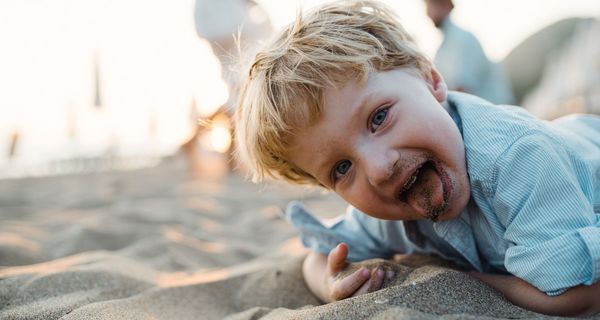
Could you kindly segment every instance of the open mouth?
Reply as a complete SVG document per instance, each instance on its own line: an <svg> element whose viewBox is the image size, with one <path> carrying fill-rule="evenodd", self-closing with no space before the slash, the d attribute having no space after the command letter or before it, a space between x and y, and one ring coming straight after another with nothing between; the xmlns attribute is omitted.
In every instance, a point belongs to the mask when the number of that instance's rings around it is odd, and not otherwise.
<svg viewBox="0 0 600 320"><path fill-rule="evenodd" d="M398 194L398 198L401 200L406 202L406 197L407 191L411 189L415 182L416 182L419 175L421 169L425 163L424 163L415 169L412 175L401 189Z"/></svg>
<svg viewBox="0 0 600 320"><path fill-rule="evenodd" d="M445 211L448 201L449 191L446 182L445 174L440 173L436 165L433 161L429 160L417 167L397 194L398 199L412 207L416 212L429 219L436 221L441 214Z"/></svg>

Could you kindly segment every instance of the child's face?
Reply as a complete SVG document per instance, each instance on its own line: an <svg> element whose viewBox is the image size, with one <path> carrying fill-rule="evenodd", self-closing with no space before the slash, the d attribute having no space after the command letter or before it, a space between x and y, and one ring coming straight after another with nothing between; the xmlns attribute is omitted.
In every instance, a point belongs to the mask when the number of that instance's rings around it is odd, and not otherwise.
<svg viewBox="0 0 600 320"><path fill-rule="evenodd" d="M412 70L397 69L392 71L373 73L363 86L352 80L339 88L327 88L324 93L323 113L315 125L299 131L293 138L289 156L296 165L315 177L319 182L333 190L348 202L360 210L376 218L392 220L433 219L449 219L457 216L466 205L470 196L470 191L465 162L464 147L459 130L441 103L446 99L446 85L435 70L425 79Z"/></svg>

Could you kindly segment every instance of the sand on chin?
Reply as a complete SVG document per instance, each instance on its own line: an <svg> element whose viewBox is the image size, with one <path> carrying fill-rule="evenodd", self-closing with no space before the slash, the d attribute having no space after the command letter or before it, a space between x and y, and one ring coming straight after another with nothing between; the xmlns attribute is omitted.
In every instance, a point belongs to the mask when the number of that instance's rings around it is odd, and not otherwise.
<svg viewBox="0 0 600 320"><path fill-rule="evenodd" d="M322 192L278 185L262 187L250 184L234 174L218 179L190 178L180 160L174 158L155 168L135 171L0 181L0 319L221 319L238 320L261 319L553 319L514 306L491 288L436 258L420 256L399 256L387 262L387 267L396 271L396 278L388 282L385 289L361 296L323 305L309 292L301 276L301 264L306 252L300 245L295 232L280 216L281 209L291 200L300 199L315 212L333 215L343 212L344 204L336 198Z"/></svg>

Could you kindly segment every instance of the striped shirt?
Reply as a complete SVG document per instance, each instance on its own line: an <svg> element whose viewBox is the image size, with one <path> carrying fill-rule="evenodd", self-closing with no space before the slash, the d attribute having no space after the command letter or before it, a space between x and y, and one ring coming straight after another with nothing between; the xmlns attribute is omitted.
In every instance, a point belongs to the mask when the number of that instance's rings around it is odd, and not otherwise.
<svg viewBox="0 0 600 320"><path fill-rule="evenodd" d="M349 206L347 214L327 223L317 220L297 202L290 203L287 212L288 220L300 230L303 244L314 251L326 254L340 242L346 242L350 247L349 260L356 261L379 257L384 258L396 253L415 253L434 254L482 272L510 273L524 280L550 295L559 295L572 286L592 284L600 278L600 117L588 115L570 116L549 122L536 119L519 107L495 106L484 100L462 93L450 92L448 97L449 111L461 132L465 146L467 166L471 188L471 200L456 219L436 222L426 220L410 221L392 221L375 219Z"/></svg>

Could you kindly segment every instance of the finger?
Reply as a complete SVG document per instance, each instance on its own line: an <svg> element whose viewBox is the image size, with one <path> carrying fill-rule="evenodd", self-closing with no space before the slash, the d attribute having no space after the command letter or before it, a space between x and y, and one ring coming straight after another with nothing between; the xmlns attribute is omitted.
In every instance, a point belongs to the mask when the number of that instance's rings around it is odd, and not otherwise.
<svg viewBox="0 0 600 320"><path fill-rule="evenodd" d="M368 288L368 292L373 292L378 290L381 289L385 275L385 271L380 268L375 268L377 269L374 269L369 280L371 283L370 287Z"/></svg>
<svg viewBox="0 0 600 320"><path fill-rule="evenodd" d="M345 268L347 264L346 259L348 252L348 248L345 243L341 243L329 253L327 259L327 269L330 275L334 275Z"/></svg>
<svg viewBox="0 0 600 320"><path fill-rule="evenodd" d="M385 276L385 271L380 268L376 268L371 271L370 278L351 296L357 296L368 293L376 291L380 289L383 283L383 280Z"/></svg>
<svg viewBox="0 0 600 320"><path fill-rule="evenodd" d="M368 280L364 282L362 286L352 294L352 298L353 297L368 293L372 283L372 279L370 277Z"/></svg>
<svg viewBox="0 0 600 320"><path fill-rule="evenodd" d="M395 272L391 270L387 270L386 273L386 279L388 280L392 280L395 276Z"/></svg>
<svg viewBox="0 0 600 320"><path fill-rule="evenodd" d="M333 284L331 293L334 300L338 300L343 299L350 296L358 290L370 277L371 273L367 268L361 268L350 275L337 281Z"/></svg>

